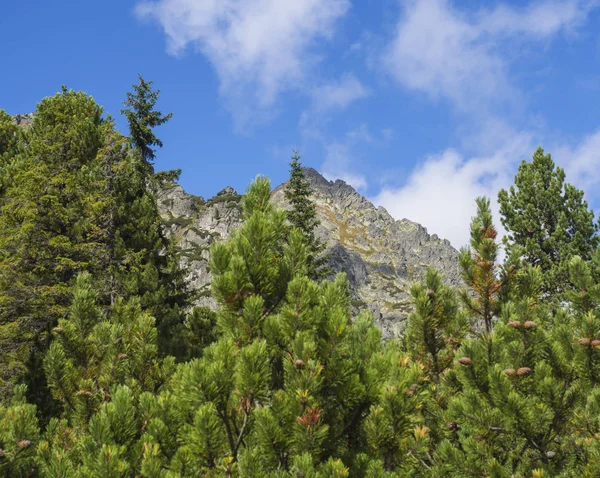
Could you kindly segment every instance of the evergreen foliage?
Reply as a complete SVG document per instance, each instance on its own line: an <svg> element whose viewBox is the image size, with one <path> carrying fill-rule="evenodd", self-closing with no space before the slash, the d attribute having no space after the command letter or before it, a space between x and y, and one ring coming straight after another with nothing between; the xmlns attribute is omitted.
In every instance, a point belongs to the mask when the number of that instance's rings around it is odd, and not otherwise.
<svg viewBox="0 0 600 478"><path fill-rule="evenodd" d="M129 148L126 139L117 132L112 117L102 118L102 110L89 95L64 89L61 93L44 99L38 106L32 125L25 133L4 115L0 115L0 137L4 151L0 165L0 335L0 396L6 396L18 378L26 374L30 393L45 407L48 403L39 353L47 346L49 331L69 310L76 274L86 271L93 275L99 288L99 304L106 309L120 297L126 299L138 297L142 308L158 319L160 352L181 357L189 355L186 337L191 333L183 324L189 300L173 246L164 235L152 188L154 183L138 154Z"/></svg>
<svg viewBox="0 0 600 478"><path fill-rule="evenodd" d="M167 122L173 114L164 115L155 109L160 92L152 90L153 81L147 81L140 75L138 84L133 86L133 92L127 93L125 104L129 109L122 110L128 121L132 151L126 156L129 163L126 174L118 174L112 186L118 198L116 202L119 207L112 218L115 230L114 248L123 259L113 269L113 282L123 288L116 294L126 297L140 296L143 309L148 309L157 320L159 332L159 345L161 353L173 355L180 359L189 355L189 349L184 342L189 334L184 325L186 310L189 306L190 297L184 283L184 271L180 268L174 243L165 236L156 200L155 190L165 179L172 180L178 176L178 171L163 172L155 175L152 163L155 157L154 146L162 147L162 141L155 136L152 129Z"/></svg>
<svg viewBox="0 0 600 478"><path fill-rule="evenodd" d="M154 146L162 147L163 143L154 133L152 129L165 123L172 117L172 113L163 116L161 112L155 110L154 108L160 94L160 90L153 91L152 86L153 82L145 80L142 75L139 75L139 83L133 86L134 92L127 92L127 98L125 102L126 108L120 112L126 116L129 125L132 145L139 153L143 160L146 167L153 171L152 165L155 158L155 153Z"/></svg>
<svg viewBox="0 0 600 478"><path fill-rule="evenodd" d="M403 340L383 341L369 311L351 318L349 285L344 273L322 281L314 242L315 208L296 153L292 164L294 211L287 213L271 205L269 180L258 176L241 200L243 222L228 241L212 244L209 264L217 310L190 307L175 249L163 234L153 191L162 182L176 178L178 171L153 174L149 150L160 144L151 129L166 118L153 110L157 96L144 80L130 97L135 124L130 139L123 137L90 96L68 90L40 102L31 128L24 132L0 111L0 332L2 389L12 389L12 398L0 401L0 477L149 477L322 477L591 477L600 475L600 297L594 227L581 193L564 184L564 176L539 149L532 164L521 165L516 189L504 195L504 225L511 224L506 264L498 264L499 245L488 198L478 198L469 247L461 251L458 261L465 288L456 291L433 269L410 288L413 305ZM554 230L541 242L522 240L516 229L563 223L571 213L573 248ZM544 190L534 208L519 209L532 186L546 184L558 199ZM505 214L515 206L522 218Z"/></svg>
<svg viewBox="0 0 600 478"><path fill-rule="evenodd" d="M289 180L285 187L285 197L292 207L287 213L287 218L291 225L303 233L307 246L307 258L308 276L318 281L332 274L332 270L327 267L328 257L324 254L325 246L314 233L320 222L317 217L315 205L311 198L313 192L303 170L299 153L294 151L290 167L290 175Z"/></svg>
<svg viewBox="0 0 600 478"><path fill-rule="evenodd" d="M95 162L102 143L101 109L88 95L63 89L62 93L45 99L39 104L32 125L26 135L26 147L11 171L12 178L6 186L0 208L0 326L1 358L0 387L4 393L12 387L13 379L23 373L34 343L37 339L44 343L43 335L50 325L66 313L71 297L71 288L76 274L83 270L99 272L101 246L103 238L98 219L106 204L100 188L102 178Z"/></svg>
<svg viewBox="0 0 600 478"><path fill-rule="evenodd" d="M502 223L507 231L504 241L509 256L515 253L522 256L529 264L540 267L542 278L542 291L546 298L551 297L559 299L569 284L568 264L571 258L577 255L587 261L591 260L598 246L599 239L597 235L598 226L594 222L594 215L583 198L584 193L565 181L564 170L556 166L549 154L545 154L541 147L534 151L532 162L522 161L515 179L515 184L508 190L501 190L498 197Z"/></svg>

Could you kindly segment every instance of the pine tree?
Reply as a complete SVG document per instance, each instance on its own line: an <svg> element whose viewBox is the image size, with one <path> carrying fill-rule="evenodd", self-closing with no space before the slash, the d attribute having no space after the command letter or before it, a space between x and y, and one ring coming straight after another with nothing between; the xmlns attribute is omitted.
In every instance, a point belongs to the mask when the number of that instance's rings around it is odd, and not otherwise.
<svg viewBox="0 0 600 478"><path fill-rule="evenodd" d="M13 179L14 171L17 166L19 156L18 154L21 144L23 133L20 127L16 125L12 118L4 111L0 109L0 208L2 203L2 199L10 183Z"/></svg>
<svg viewBox="0 0 600 478"><path fill-rule="evenodd" d="M515 179L515 183L508 191L501 190L498 197L502 223L507 231L504 241L508 254L518 253L530 264L540 267L543 279L542 292L558 301L569 284L568 264L571 258L576 255L587 261L592 258L598 246L597 226L594 222L594 215L583 198L584 193L565 181L564 170L556 166L549 154L545 154L541 147L534 152L532 162L522 161Z"/></svg>
<svg viewBox="0 0 600 478"><path fill-rule="evenodd" d="M111 389L117 384L126 384L138 394L144 391L154 391L167 379L162 370L172 364L172 360L166 360L163 365L158 359L157 334L154 318L142 311L138 300L132 298L127 302L122 299L116 301L109 311L107 318L103 318L96 291L88 274L80 274L77 279L71 311L68 318L60 319L53 331L55 338L52 342L44 360L44 366L49 385L55 399L60 401L72 424L86 425L93 411L103 402L109 400Z"/></svg>
<svg viewBox="0 0 600 478"><path fill-rule="evenodd" d="M21 128L17 125L16 125L11 116L7 114L4 110L0 110L0 157L4 156L7 153L13 152L17 145L20 138Z"/></svg>
<svg viewBox="0 0 600 478"><path fill-rule="evenodd" d="M98 271L102 236L97 219L106 202L99 188L101 179L95 160L102 143L101 126L101 109L88 95L63 89L61 93L43 100L38 106L34 120L27 134L27 145L11 172L12 178L6 188L0 208L0 340L2 368L0 386L4 394L10 391L15 379L22 374L30 357L34 343L43 348L46 330L66 311L71 299L71 290L76 274L83 270Z"/></svg>
<svg viewBox="0 0 600 478"><path fill-rule="evenodd" d="M292 207L287 213L287 218L291 225L303 233L307 245L308 253L307 264L309 277L317 280L321 280L331 274L331 269L327 267L328 257L324 254L325 244L314 234L320 223L317 217L315 205L311 198L313 192L303 170L299 153L294 151L290 167L290 178L285 187L285 197Z"/></svg>
<svg viewBox="0 0 600 478"><path fill-rule="evenodd" d="M165 123L172 117L172 113L163 116L161 112L153 110L160 94L160 90L152 91L152 86L153 82L144 80L143 76L139 74L139 84L133 86L134 92L127 92L127 99L125 103L126 108L120 112L127 117L133 147L138 151L146 168L153 172L152 164L155 158L155 153L154 146L162 147L163 143L159 138L155 136L153 129Z"/></svg>
<svg viewBox="0 0 600 478"><path fill-rule="evenodd" d="M384 466L366 456L369 439L389 461L389 466L412 466L416 460L401 458L414 443L419 393L415 393L420 372L417 366L411 366L393 345L383 354L380 334L367 312L351 323L347 280L340 274L334 282L313 283L306 276L306 245L301 231L284 227L285 214L270 205L270 184L260 177L247 191L243 204L245 222L228 243L214 244L211 253L212 287L219 306L217 316L218 340L205 349L202 358L180 365L171 385L178 413L186 421L180 425L180 446L168 466L173 473L185 476L194 470L203 475L248 476L289 476L299 472L327 476L345 476L360 453L362 468ZM382 421L395 433L393 443L384 445L381 427L364 425L367 415ZM417 436L421 441L423 431L419 428Z"/></svg>
<svg viewBox="0 0 600 478"><path fill-rule="evenodd" d="M470 247L461 249L459 257L459 264L461 275L468 289L461 291L461 296L467 309L474 318L481 321L486 335L491 333L493 319L498 316L500 309L499 295L503 284L497 276L498 268L497 261L499 250L499 246L496 240L497 234L495 226L493 225L489 199L481 197L476 199L477 209L477 214L471 222L470 241Z"/></svg>
<svg viewBox="0 0 600 478"><path fill-rule="evenodd" d="M186 341L188 333L183 325L190 297L185 285L183 272L178 263L175 244L165 236L161 219L156 202L155 190L164 174L154 175L153 161L155 157L154 146L162 147L162 141L154 135L153 128L167 122L173 114L164 115L154 109L161 91L152 89L152 82L139 77L139 84L133 86L134 91L128 93L125 105L129 108L121 111L128 119L132 154L128 155L129 166L113 185L120 209L116 211L113 220L116 231L115 247L121 257L125 258L119 265L116 282L122 285L124 296L140 296L143 307L149 309L152 315L156 317L159 331L159 344L161 352L183 358L189 353ZM178 175L174 170L166 174L172 177Z"/></svg>
<svg viewBox="0 0 600 478"><path fill-rule="evenodd" d="M538 269L531 267L520 275L511 301L505 303L502 308L501 321L495 324L491 342L478 338L466 341L458 353L457 373L463 390L449 404L448 418L454 425L448 440L441 443L439 448L440 468L448 472L461 470L469 476L476 476L482 473L492 473L496 476L529 476L536 470L554 476L564 471L574 452L569 441L575 407L580 396L572 361L568 360L572 342L562 329L549 329L551 315L546 307L540 304L541 276ZM490 342L493 348L492 353L493 361L488 360Z"/></svg>
<svg viewBox="0 0 600 478"><path fill-rule="evenodd" d="M411 288L411 294L415 310L409 317L405 335L405 342L413 360L423 363L426 372L431 375L432 379L436 384L440 384L440 376L451 367L454 357L454 353L469 330L468 323L465 316L459 308L454 290L444 285L441 276L436 270L428 269L423 283L415 283Z"/></svg>
<svg viewBox="0 0 600 478"><path fill-rule="evenodd" d="M40 438L40 433L35 406L26 402L26 385L18 385L15 389L11 402L6 406L0 405L0 473L6 477L24 478L34 475L36 464L36 447Z"/></svg>

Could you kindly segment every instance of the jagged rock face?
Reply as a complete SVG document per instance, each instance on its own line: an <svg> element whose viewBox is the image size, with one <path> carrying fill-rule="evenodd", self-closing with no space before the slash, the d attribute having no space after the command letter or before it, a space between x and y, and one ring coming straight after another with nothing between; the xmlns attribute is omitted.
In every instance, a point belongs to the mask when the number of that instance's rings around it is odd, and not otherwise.
<svg viewBox="0 0 600 478"><path fill-rule="evenodd" d="M371 311L385 338L401 335L411 307L409 290L412 282L423 278L428 267L439 269L449 284L458 285L460 281L458 270L458 254L448 241L439 239L436 235L429 235L424 227L405 219L396 222L383 207L377 208L343 181L329 182L312 168L305 168L305 174L311 183L321 225L317 230L317 236L327 244L331 265L336 272L342 271L347 273L353 292L353 312L366 308ZM226 239L241 224L240 196L230 187L208 201L189 195L177 184L159 193L159 206L169 234L173 234L183 250L182 262L189 270L188 279L190 286L200 291L199 304L215 307L215 303L210 294L210 274L207 269L209 247L213 242ZM282 184L273 191L272 201L280 207L287 208Z"/></svg>
<svg viewBox="0 0 600 478"><path fill-rule="evenodd" d="M220 192L216 197L206 201L201 197L188 194L178 184L173 184L158 193L158 207L165 224L167 235L173 236L181 250L181 264L187 271L186 279L189 287L199 293L199 297L195 304L216 308L216 303L210 293L210 286L211 276L208 270L209 248L216 241L228 239L233 231L241 224L241 196L229 187Z"/></svg>
<svg viewBox="0 0 600 478"><path fill-rule="evenodd" d="M24 128L25 129L29 128L29 127L33 121L34 115L34 113L28 113L24 114L18 114L13 117L13 121L18 125Z"/></svg>

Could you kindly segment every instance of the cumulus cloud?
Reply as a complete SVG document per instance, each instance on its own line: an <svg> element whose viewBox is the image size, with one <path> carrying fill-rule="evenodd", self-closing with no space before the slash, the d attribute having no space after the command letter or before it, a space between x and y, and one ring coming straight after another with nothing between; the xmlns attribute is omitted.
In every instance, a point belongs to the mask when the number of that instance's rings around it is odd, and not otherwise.
<svg viewBox="0 0 600 478"><path fill-rule="evenodd" d="M571 30L582 22L596 2L585 2L577 0L548 0L535 2L524 8L503 5L469 14L458 9L448 0L410 0L405 3L393 37L382 58L385 67L398 83L407 88L424 92L434 98L449 99L460 111L473 113L497 102L503 102L518 97L518 92L508 79L506 55L502 48L517 42L548 39L562 31Z"/></svg>
<svg viewBox="0 0 600 478"><path fill-rule="evenodd" d="M498 209L496 198L500 188L508 186L512 181L517 164L524 159L532 147L531 137L526 134L515 134L511 141L493 155L480 157L466 157L452 149L430 156L413 170L405 184L399 188L385 187L372 201L377 205L382 205L397 219L406 218L418 222L427 228L430 233L435 233L448 240L457 248L467 244L469 239L469 226L471 218L475 213L475 197L486 196L490 197L497 225L500 226L497 213Z"/></svg>
<svg viewBox="0 0 600 478"><path fill-rule="evenodd" d="M490 196L492 209L499 232L503 233L499 219L497 197L499 190L511 186L521 160L531 160L532 154L540 141L532 133L511 131L507 127L499 129L499 133L505 140L493 155L468 157L452 149L428 157L411 172L405 184L400 187L384 187L379 194L372 199L375 204L384 206L396 219L407 218L425 226L429 231L449 240L458 249L468 243L470 219L475 213L475 198L479 196ZM565 169L567 181L587 192L586 198L590 200L590 194L600 182L600 129L590 134L574 145L555 142L549 140L541 142L546 145L545 151L551 153L555 163ZM497 143L498 139L488 138L490 143Z"/></svg>
<svg viewBox="0 0 600 478"><path fill-rule="evenodd" d="M566 169L568 180L580 187L598 183L600 179L600 162L596 153L600 147L600 132L590 135L575 145L562 145L547 139L538 131L520 131L510 127L504 115L506 104L521 99L521 94L510 78L510 62L518 48L529 42L547 41L560 33L571 33L586 20L588 13L597 6L597 1L565 0L539 0L520 7L504 4L469 12L456 8L459 3L448 0L408 0L403 6L395 32L383 55L383 62L387 70L400 85L408 89L425 93L433 99L446 99L462 116L462 145L474 153L468 154L450 149L431 155L415 167L401 187L385 187L373 200L399 219L405 217L423 224L430 231L450 240L456 248L468 243L470 218L475 214L475 197L483 195L491 197L496 223L500 227L496 199L499 189L510 185L521 159L529 159L539 140L551 151L556 162ZM476 154L491 151L495 154Z"/></svg>
<svg viewBox="0 0 600 478"><path fill-rule="evenodd" d="M157 0L139 2L135 10L139 17L157 22L162 28L167 38L167 47L170 54L179 55L191 47L203 54L214 67L220 80L220 90L239 122L243 123L256 116L256 109L265 110L272 106L283 91L302 87L319 59L313 48L319 40L330 38L338 20L346 14L350 7L350 0L305 0L299 1L269 0Z"/></svg>

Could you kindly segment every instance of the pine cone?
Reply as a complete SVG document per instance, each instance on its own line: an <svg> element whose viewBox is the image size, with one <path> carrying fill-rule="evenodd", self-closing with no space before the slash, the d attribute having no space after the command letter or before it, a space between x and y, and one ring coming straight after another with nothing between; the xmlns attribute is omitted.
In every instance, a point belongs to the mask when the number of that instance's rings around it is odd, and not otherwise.
<svg viewBox="0 0 600 478"><path fill-rule="evenodd" d="M88 397L88 398L93 396L92 392L91 392L87 390L80 390L75 394L78 396L84 396Z"/></svg>
<svg viewBox="0 0 600 478"><path fill-rule="evenodd" d="M466 357L462 357L458 359L458 362L462 365L468 366L472 364L472 360L470 358Z"/></svg>
<svg viewBox="0 0 600 478"><path fill-rule="evenodd" d="M53 328L53 332L57 334L61 334L65 331L64 330L62 327L58 326Z"/></svg>
<svg viewBox="0 0 600 478"><path fill-rule="evenodd" d="M116 344L120 344L122 341L122 337L119 337L115 339L114 342Z"/></svg>
<svg viewBox="0 0 600 478"><path fill-rule="evenodd" d="M592 347L595 347L600 346L600 340L596 339L597 340L592 340L591 343Z"/></svg>
<svg viewBox="0 0 600 478"><path fill-rule="evenodd" d="M20 449L25 449L30 447L31 445L31 441L29 440L22 440L18 442L17 445Z"/></svg>
<svg viewBox="0 0 600 478"><path fill-rule="evenodd" d="M293 313L294 318L295 317L298 317L299 315L299 313L296 309Z"/></svg>
<svg viewBox="0 0 600 478"><path fill-rule="evenodd" d="M447 425L446 424L448 430L456 431L457 430L460 428L458 424L454 422L448 422Z"/></svg>
<svg viewBox="0 0 600 478"><path fill-rule="evenodd" d="M485 234L486 238L492 239L496 239L497 235L497 233L493 226L492 226L485 231Z"/></svg>
<svg viewBox="0 0 600 478"><path fill-rule="evenodd" d="M435 293L434 290L430 289L427 289L426 294L430 297L432 297L434 294Z"/></svg>
<svg viewBox="0 0 600 478"><path fill-rule="evenodd" d="M520 328L521 326L521 322L519 321L509 321L508 324L509 327L514 328Z"/></svg>
<svg viewBox="0 0 600 478"><path fill-rule="evenodd" d="M526 329L531 329L536 327L537 325L535 322L531 321L526 321L523 323L523 327Z"/></svg>
<svg viewBox="0 0 600 478"><path fill-rule="evenodd" d="M303 369L305 366L305 362L303 360L299 359L295 361L294 364L297 369Z"/></svg>
<svg viewBox="0 0 600 478"><path fill-rule="evenodd" d="M120 353L117 355L117 359L119 360L123 360L128 358L128 355L124 353Z"/></svg>
<svg viewBox="0 0 600 478"><path fill-rule="evenodd" d="M528 367L521 367L516 372L518 376L524 376L529 374L533 371Z"/></svg>
<svg viewBox="0 0 600 478"><path fill-rule="evenodd" d="M503 370L503 373L509 376L512 376L516 374L514 373L517 373L515 369L511 368L510 368Z"/></svg>
<svg viewBox="0 0 600 478"><path fill-rule="evenodd" d="M583 346L587 346L590 345L591 341L591 339L589 338L580 338L578 342L579 342L579 344Z"/></svg>

